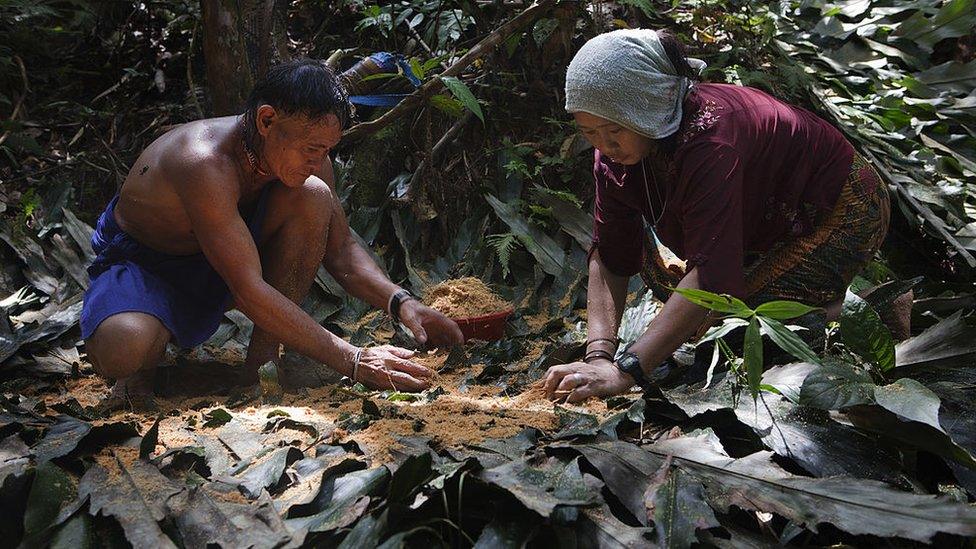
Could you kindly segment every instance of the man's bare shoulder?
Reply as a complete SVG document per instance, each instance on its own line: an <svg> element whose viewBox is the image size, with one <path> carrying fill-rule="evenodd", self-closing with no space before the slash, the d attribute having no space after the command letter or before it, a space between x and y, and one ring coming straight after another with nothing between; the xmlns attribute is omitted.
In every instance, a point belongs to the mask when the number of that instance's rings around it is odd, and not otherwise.
<svg viewBox="0 0 976 549"><path fill-rule="evenodd" d="M158 152L159 166L163 174L175 187L207 181L216 184L237 186L239 175L238 168L233 156L237 133L236 117L224 117L190 122L172 130L161 139L165 139Z"/></svg>

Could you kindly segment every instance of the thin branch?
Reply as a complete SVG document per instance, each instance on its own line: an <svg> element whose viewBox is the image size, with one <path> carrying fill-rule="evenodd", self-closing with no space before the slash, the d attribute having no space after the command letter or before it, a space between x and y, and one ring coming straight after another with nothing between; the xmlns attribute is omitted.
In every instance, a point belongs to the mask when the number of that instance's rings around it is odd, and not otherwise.
<svg viewBox="0 0 976 549"><path fill-rule="evenodd" d="M412 175L405 195L403 199L409 201L412 196L415 185L421 175L426 169L428 165L432 165L448 143L453 142L461 131L474 117L473 112L468 111L464 116L453 124L449 129L437 142L431 149L429 157L420 162Z"/></svg>
<svg viewBox="0 0 976 549"><path fill-rule="evenodd" d="M439 75L441 77L453 76L459 74L473 62L492 50L510 36L539 18L555 4L556 0L540 0L494 31L473 47L465 54ZM436 77L425 83L393 108L375 120L361 123L350 128L343 133L343 140L348 143L372 134L378 131L417 107L425 98L438 92L443 86L441 79Z"/></svg>

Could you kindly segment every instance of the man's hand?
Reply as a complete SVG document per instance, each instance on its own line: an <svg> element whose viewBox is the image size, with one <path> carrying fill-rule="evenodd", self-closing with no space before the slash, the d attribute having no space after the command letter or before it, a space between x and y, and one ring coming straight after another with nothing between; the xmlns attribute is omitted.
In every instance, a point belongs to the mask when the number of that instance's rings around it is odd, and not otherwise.
<svg viewBox="0 0 976 549"><path fill-rule="evenodd" d="M363 348L358 368L355 373L354 381L360 382L373 389L392 389L396 391L416 392L426 389L430 386L430 379L433 374L432 370L408 360L415 355L413 351L389 345Z"/></svg>
<svg viewBox="0 0 976 549"><path fill-rule="evenodd" d="M425 305L416 299L409 299L401 304L399 312L400 320L414 335L415 339L421 344L428 343L435 347L446 347L463 344L464 338L457 324L442 313Z"/></svg>
<svg viewBox="0 0 976 549"><path fill-rule="evenodd" d="M545 377L544 390L548 399L560 401L564 399L570 403L579 403L593 396L602 397L615 395L625 392L635 385L633 378L622 372L610 360L600 359L590 363L578 362L553 366L549 369Z"/></svg>

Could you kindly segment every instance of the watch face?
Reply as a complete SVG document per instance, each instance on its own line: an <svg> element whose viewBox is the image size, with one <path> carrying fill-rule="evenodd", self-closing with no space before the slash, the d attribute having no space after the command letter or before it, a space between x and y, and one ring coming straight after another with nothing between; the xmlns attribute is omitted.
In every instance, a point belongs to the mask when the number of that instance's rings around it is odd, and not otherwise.
<svg viewBox="0 0 976 549"><path fill-rule="evenodd" d="M635 355L631 353L624 353L618 360L619 368L628 374L640 369L640 365L639 358Z"/></svg>

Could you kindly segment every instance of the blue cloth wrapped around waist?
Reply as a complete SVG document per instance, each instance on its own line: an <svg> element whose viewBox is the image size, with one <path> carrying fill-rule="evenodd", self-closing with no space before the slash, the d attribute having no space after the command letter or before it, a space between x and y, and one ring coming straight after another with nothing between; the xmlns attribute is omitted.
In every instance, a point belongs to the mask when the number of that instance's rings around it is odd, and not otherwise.
<svg viewBox="0 0 976 549"><path fill-rule="evenodd" d="M232 297L226 284L202 253L187 255L174 255L157 251L139 242L121 228L115 220L114 211L119 199L117 194L99 218L91 241L96 257L88 268L91 284L85 295L81 319L82 337L87 340L107 317L124 312L139 312L155 316L172 334L174 342L181 347L188 348L204 343L217 329L224 313L232 304ZM265 212L269 185L264 188L253 213L246 221L252 237L258 242Z"/></svg>

